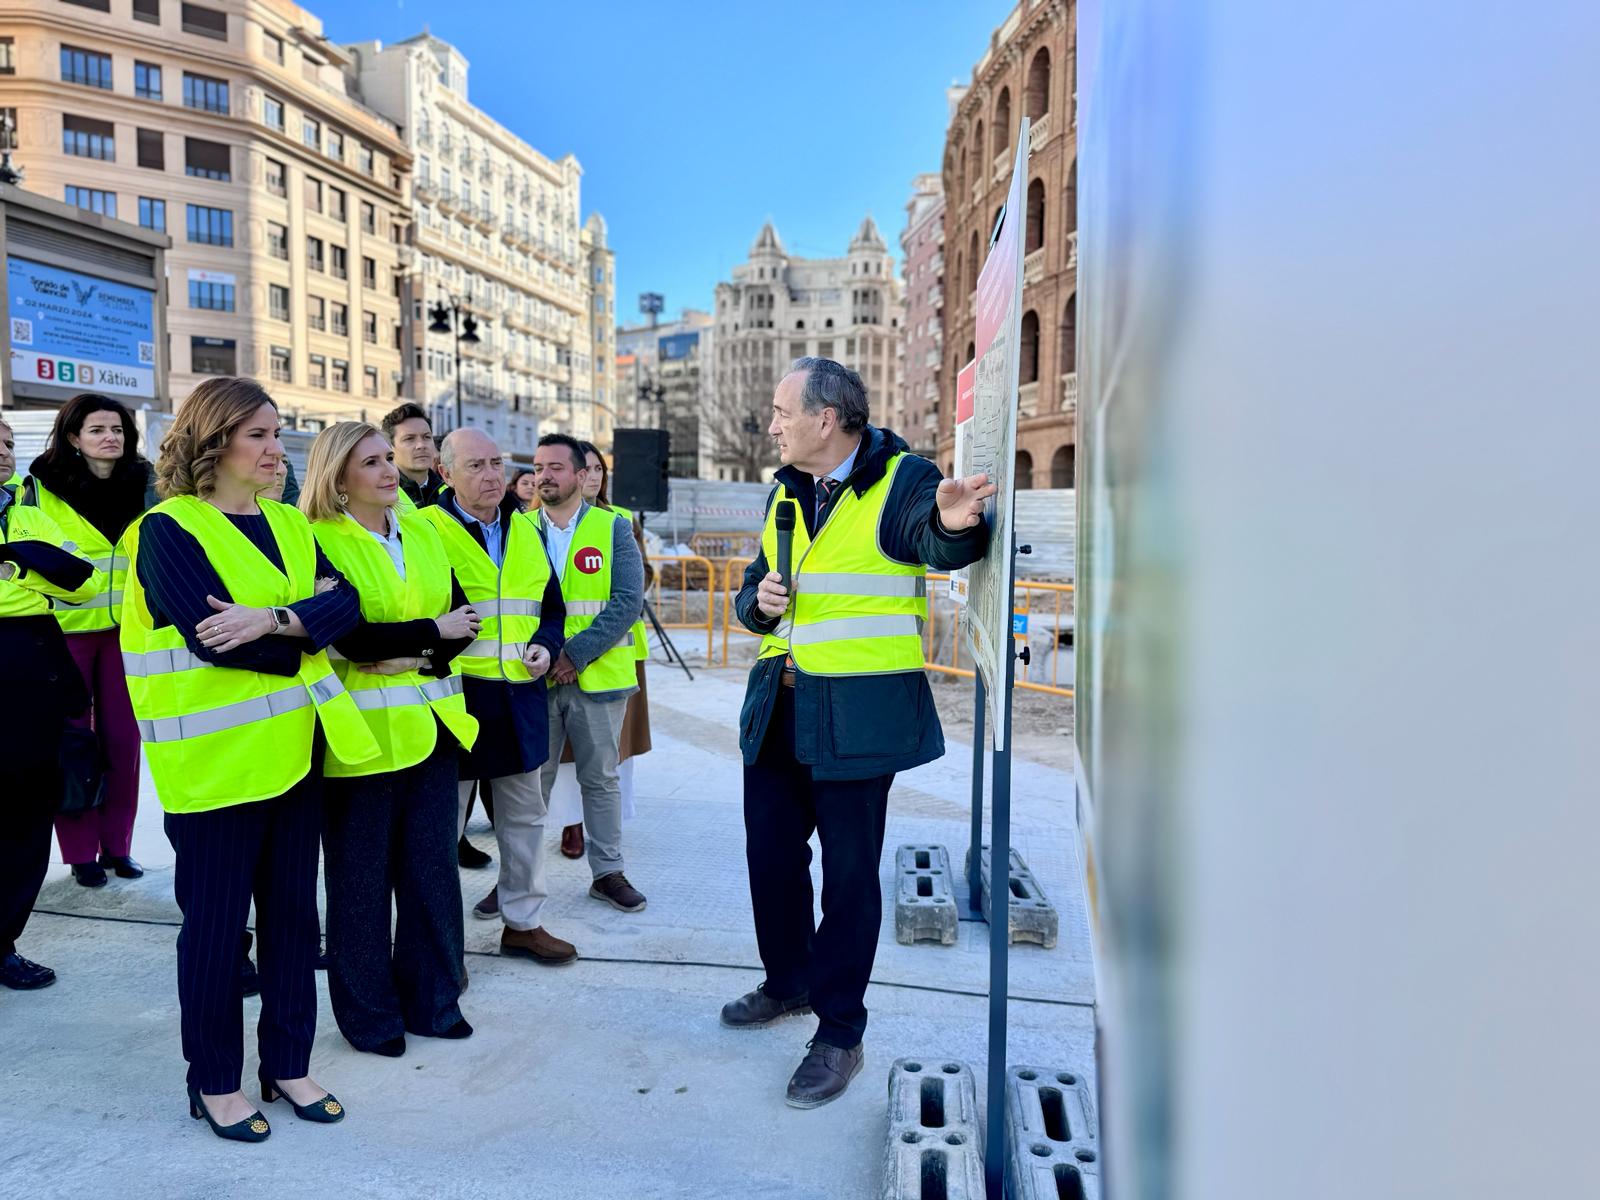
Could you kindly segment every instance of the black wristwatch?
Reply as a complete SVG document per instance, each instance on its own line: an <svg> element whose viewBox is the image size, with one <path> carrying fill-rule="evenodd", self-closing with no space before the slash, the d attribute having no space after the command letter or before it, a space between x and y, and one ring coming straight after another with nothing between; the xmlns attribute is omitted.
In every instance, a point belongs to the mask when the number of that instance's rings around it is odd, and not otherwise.
<svg viewBox="0 0 1600 1200"><path fill-rule="evenodd" d="M274 622L274 633L282 633L290 627L291 619L291 611L285 607L271 607L270 612Z"/></svg>

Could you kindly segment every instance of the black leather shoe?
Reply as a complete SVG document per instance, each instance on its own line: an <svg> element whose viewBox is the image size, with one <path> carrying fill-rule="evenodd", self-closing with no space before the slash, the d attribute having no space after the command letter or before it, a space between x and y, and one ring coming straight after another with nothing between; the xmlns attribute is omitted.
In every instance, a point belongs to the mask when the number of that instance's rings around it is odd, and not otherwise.
<svg viewBox="0 0 1600 1200"><path fill-rule="evenodd" d="M489 854L479 849L463 835L458 841L458 865L463 868L476 869L486 867L492 863L493 859Z"/></svg>
<svg viewBox="0 0 1600 1200"><path fill-rule="evenodd" d="M259 994L260 984L258 972L252 960L246 955L242 961L240 978L241 988L241 995L247 997Z"/></svg>
<svg viewBox="0 0 1600 1200"><path fill-rule="evenodd" d="M329 1092L319 1099L304 1105L299 1104L281 1090L277 1083L263 1074L258 1073L263 1103L271 1103L280 1098L289 1102L298 1119L315 1123L334 1124L344 1119L345 1111L337 1098Z"/></svg>
<svg viewBox="0 0 1600 1200"><path fill-rule="evenodd" d="M33 990L49 986L56 981L56 975L52 969L26 959L13 951L0 960L0 984L15 990Z"/></svg>
<svg viewBox="0 0 1600 1200"><path fill-rule="evenodd" d="M767 994L764 982L754 990L723 1006L721 1013L721 1025L732 1028L754 1028L768 1025L786 1016L810 1012L808 993L802 993L797 997L787 1000L776 1000Z"/></svg>
<svg viewBox="0 0 1600 1200"><path fill-rule="evenodd" d="M461 1040L472 1036L474 1029L466 1019L462 1018L448 1029L435 1036L450 1040Z"/></svg>
<svg viewBox="0 0 1600 1200"><path fill-rule="evenodd" d="M816 1108L831 1101L844 1092L850 1081L862 1068L864 1056L863 1043L851 1049L844 1049L814 1040L808 1043L808 1054L793 1074L787 1088L786 1103L792 1107L804 1109Z"/></svg>
<svg viewBox="0 0 1600 1200"><path fill-rule="evenodd" d="M145 871L138 863L129 856L113 856L102 853L98 859L98 865L102 868L112 868L117 876L124 879L137 879L143 877Z"/></svg>
<svg viewBox="0 0 1600 1200"><path fill-rule="evenodd" d="M71 872L76 882L81 886L88 888L97 888L107 885L107 876L103 868L96 862L71 864Z"/></svg>
<svg viewBox="0 0 1600 1200"><path fill-rule="evenodd" d="M188 1094L191 1117L196 1120L204 1119L217 1137L227 1140L256 1143L266 1140L271 1132L269 1124L258 1110L240 1121L228 1126L220 1125L205 1106L196 1088L190 1086Z"/></svg>

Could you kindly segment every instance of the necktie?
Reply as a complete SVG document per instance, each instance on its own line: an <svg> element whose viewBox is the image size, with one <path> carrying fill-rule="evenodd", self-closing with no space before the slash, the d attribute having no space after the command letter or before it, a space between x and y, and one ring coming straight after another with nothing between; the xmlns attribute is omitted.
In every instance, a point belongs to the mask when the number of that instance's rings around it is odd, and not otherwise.
<svg viewBox="0 0 1600 1200"><path fill-rule="evenodd" d="M819 479L817 489L816 524L820 528L831 500L841 481L831 477Z"/></svg>

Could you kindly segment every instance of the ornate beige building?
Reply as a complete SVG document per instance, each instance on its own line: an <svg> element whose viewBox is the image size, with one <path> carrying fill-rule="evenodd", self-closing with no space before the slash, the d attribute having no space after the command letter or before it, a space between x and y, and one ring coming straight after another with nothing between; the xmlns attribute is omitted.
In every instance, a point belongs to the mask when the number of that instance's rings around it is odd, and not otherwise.
<svg viewBox="0 0 1600 1200"><path fill-rule="evenodd" d="M765 224L750 250L747 262L734 268L732 281L718 282L715 293L713 458L718 478L758 480L777 464L768 430L773 392L789 363L800 356L817 355L838 360L861 373L876 423L889 424L896 394L903 303L892 257L871 216L866 217L841 259L806 259L789 256L771 222Z"/></svg>
<svg viewBox="0 0 1600 1200"><path fill-rule="evenodd" d="M452 427L459 381L464 423L482 427L518 458L530 458L538 436L554 429L608 441L614 397L609 353L596 355L597 295L609 305L614 273L602 223L586 230L579 227L581 166L571 153L554 161L469 102L467 60L448 42L426 32L386 47L375 41L349 46L367 100L399 125L415 158L415 251L410 260L409 364L417 397L431 408L436 433ZM454 369L454 334L431 331L430 308L454 300L477 322L478 344L463 344L460 380ZM597 265L607 278L597 286L593 279ZM614 315L604 314L608 337Z"/></svg>
<svg viewBox="0 0 1600 1200"><path fill-rule="evenodd" d="M940 176L933 174L917 175L907 210L907 222L900 236L902 255L901 268L906 307L899 386L891 425L917 453L933 458L939 435L940 411L948 413L950 405L940 403L943 378L943 319L945 272L944 241L944 200Z"/></svg>
<svg viewBox="0 0 1600 1200"><path fill-rule="evenodd" d="M944 159L946 298L944 313L944 394L952 403L940 409L939 463L947 468L953 459L953 389L956 372L972 357L975 329L973 305L977 278L1011 178L1017 132L1023 115L1032 119L1026 225L1016 487L1072 487L1076 420L1076 105L1075 101L1076 7L1072 0L1022 0L994 33L950 124Z"/></svg>
<svg viewBox="0 0 1600 1200"><path fill-rule="evenodd" d="M267 381L290 426L314 430L335 419L381 416L402 392L398 264L411 157L394 124L363 105L347 53L323 39L321 20L288 0L222 0L201 4L153 0L5 0L0 6L0 104L15 113L27 189L169 234L170 393L178 402L207 374L244 374Z"/></svg>

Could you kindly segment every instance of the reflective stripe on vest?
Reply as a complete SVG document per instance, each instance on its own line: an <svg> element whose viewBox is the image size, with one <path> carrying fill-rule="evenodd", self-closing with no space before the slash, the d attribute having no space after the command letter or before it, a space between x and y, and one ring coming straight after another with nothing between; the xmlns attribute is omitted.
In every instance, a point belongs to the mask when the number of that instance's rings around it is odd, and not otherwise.
<svg viewBox="0 0 1600 1200"><path fill-rule="evenodd" d="M90 599L105 586L105 577L97 568L78 588L69 590L56 586L36 572L27 572L21 578L0 579L0 618L48 614L57 600L72 599L82 601ZM3 524L0 528L0 542L39 541L71 553L76 553L76 547L52 518L40 508L13 503L4 508Z"/></svg>
<svg viewBox="0 0 1600 1200"><path fill-rule="evenodd" d="M438 529L414 514L397 517L405 569L403 578L386 549L368 531L346 514L312 524L312 532L328 561L343 574L359 594L363 619L375 623L397 623L441 616L451 608L451 567ZM441 723L461 746L473 746L478 732L478 722L467 713L459 675L434 678L416 670L390 675L363 672L359 665L341 656L332 660L334 671L350 694L379 747L378 757L359 764L345 764L329 758L323 769L330 778L388 773L421 763L435 748Z"/></svg>
<svg viewBox="0 0 1600 1200"><path fill-rule="evenodd" d="M635 660L647 660L649 655L647 630L642 612L641 616L634 624L631 631ZM631 528L636 515L629 509L620 505L611 505L613 511L624 518Z"/></svg>
<svg viewBox="0 0 1600 1200"><path fill-rule="evenodd" d="M572 532L565 569L561 577L565 609L565 636L569 639L589 628L597 615L608 606L612 592L612 554L614 526L623 519L616 511L589 506ZM624 690L637 686L633 632L631 627L611 647L590 662L577 677L581 690L592 693ZM584 555L589 562L598 554L599 567L585 572L578 567L579 555ZM531 516L542 525L544 518L543 510L536 510Z"/></svg>
<svg viewBox="0 0 1600 1200"><path fill-rule="evenodd" d="M790 655L799 669L814 675L843 676L918 671L924 666L922 631L927 609L924 566L900 563L886 557L880 548L879 524L903 454L889 460L884 475L860 496L849 486L839 489L814 540L799 519L794 526L793 600L774 631L763 639L759 657ZM761 545L769 563L777 559L776 515L778 504L797 502L781 484L767 517Z"/></svg>
<svg viewBox="0 0 1600 1200"><path fill-rule="evenodd" d="M120 637L130 697L160 801L169 812L196 812L282 795L310 771L316 724L322 724L330 758L353 763L376 757L379 748L356 706L323 653L301 654L298 674L294 678L209 663L191 650L180 632L169 624L157 629L138 578L138 523L123 537L131 563ZM284 564L279 571L226 516L198 498L186 496L167 500L152 510L170 517L197 540L235 602L260 607L286 604L310 597L315 589L316 550L309 526L297 510L269 500L259 500Z"/></svg>
<svg viewBox="0 0 1600 1200"><path fill-rule="evenodd" d="M115 627L120 622L129 558L121 551L121 539L115 546L93 525L82 517L69 503L53 493L36 478L32 482L39 509L51 517L71 541L73 550L93 564L104 576L94 594L78 603L54 597L49 606L65 633L91 632Z"/></svg>
<svg viewBox="0 0 1600 1200"><path fill-rule="evenodd" d="M506 514L501 519L507 522L506 545L500 568L447 506L433 505L419 509L412 519L425 521L438 532L448 561L469 602L482 620L478 636L451 664L467 677L526 683L532 679L522 660L523 651L538 631L543 596L552 570L537 528L525 514Z"/></svg>

